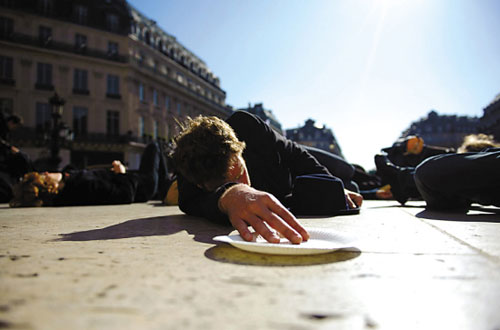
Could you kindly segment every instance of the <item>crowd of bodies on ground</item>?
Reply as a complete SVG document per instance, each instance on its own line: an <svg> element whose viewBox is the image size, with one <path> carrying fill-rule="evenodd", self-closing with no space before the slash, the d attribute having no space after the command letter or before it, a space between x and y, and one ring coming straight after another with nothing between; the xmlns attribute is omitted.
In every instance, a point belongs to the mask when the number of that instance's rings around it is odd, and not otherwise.
<svg viewBox="0 0 500 330"><path fill-rule="evenodd" d="M56 172L38 171L26 153L9 143L9 134L23 123L19 117L1 114L0 127L1 140L0 165L0 202L9 203L11 207L120 204L146 201L154 199L161 200L167 205L178 205L183 212L235 227L244 239L251 239L250 226L270 242L279 240L278 233L297 243L308 238L308 234L296 219L295 215L332 215L358 212L364 199L393 199L404 205L410 199L424 199L427 208L437 210L468 210L472 203L500 206L500 146L490 135L474 134L466 137L459 149L426 145L422 137L410 136L400 139L374 156L376 171L370 173L334 154L315 148L302 146L277 133L258 117L239 110L224 121L214 117L199 117L188 120L172 145L153 142L145 147L138 170L128 170L118 159L109 165L109 169L83 169L67 166Z"/></svg>

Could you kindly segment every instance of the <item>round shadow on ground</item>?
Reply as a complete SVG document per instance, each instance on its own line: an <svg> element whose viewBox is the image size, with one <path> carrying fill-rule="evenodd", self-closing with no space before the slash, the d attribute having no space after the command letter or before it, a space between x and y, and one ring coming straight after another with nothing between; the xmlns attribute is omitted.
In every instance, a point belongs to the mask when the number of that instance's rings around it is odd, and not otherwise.
<svg viewBox="0 0 500 330"><path fill-rule="evenodd" d="M242 250L226 244L222 244L211 248L205 252L205 256L210 259L215 261L238 264L244 265L263 266L305 266L316 265L340 262L350 260L355 258L362 254L360 250L354 248L344 249L340 249L330 253L311 255L274 255L255 253Z"/></svg>

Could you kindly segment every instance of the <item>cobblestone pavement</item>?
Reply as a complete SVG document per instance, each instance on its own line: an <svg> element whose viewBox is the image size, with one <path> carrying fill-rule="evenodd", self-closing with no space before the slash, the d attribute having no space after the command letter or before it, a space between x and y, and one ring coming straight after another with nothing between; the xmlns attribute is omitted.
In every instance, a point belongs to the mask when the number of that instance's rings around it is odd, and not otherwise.
<svg viewBox="0 0 500 330"><path fill-rule="evenodd" d="M357 237L356 248L312 256L277 256L249 253L212 240L213 236L231 233L231 228L214 225L202 219L185 216L177 208L151 203L111 206L9 209L6 204L0 205L0 328L13 329L357 329L500 329L500 214L498 208L479 208L466 214L436 213L425 211L423 202L411 202L405 208L392 201L366 201L360 214L322 219L306 218L301 220L309 228L325 228Z"/></svg>

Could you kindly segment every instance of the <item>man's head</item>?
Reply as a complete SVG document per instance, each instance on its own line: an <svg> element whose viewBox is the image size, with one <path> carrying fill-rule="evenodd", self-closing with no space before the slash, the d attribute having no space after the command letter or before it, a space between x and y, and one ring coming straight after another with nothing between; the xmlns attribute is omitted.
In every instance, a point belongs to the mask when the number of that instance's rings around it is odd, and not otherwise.
<svg viewBox="0 0 500 330"><path fill-rule="evenodd" d="M30 172L25 174L22 181L14 185L12 189L13 197L10 203L10 207L21 207L42 206L50 203L54 195L58 193L59 183L62 177L61 173L47 173Z"/></svg>
<svg viewBox="0 0 500 330"><path fill-rule="evenodd" d="M211 117L199 116L193 119L189 119L182 131L176 138L176 144L172 157L178 171L190 182L210 191L214 190L222 184L231 181L246 183L244 177L248 178L244 161L241 156L246 144L238 140L234 131L227 123L216 117Z"/></svg>
<svg viewBox="0 0 500 330"><path fill-rule="evenodd" d="M478 134L472 134L465 136L462 145L458 148L457 152L459 153L474 152L478 152L483 150L487 148L499 148L500 144L495 141L493 135L489 135L480 133Z"/></svg>
<svg viewBox="0 0 500 330"><path fill-rule="evenodd" d="M421 153L423 149L424 145L424 139L418 136L410 135L405 139L406 141L406 154L412 154L417 155Z"/></svg>

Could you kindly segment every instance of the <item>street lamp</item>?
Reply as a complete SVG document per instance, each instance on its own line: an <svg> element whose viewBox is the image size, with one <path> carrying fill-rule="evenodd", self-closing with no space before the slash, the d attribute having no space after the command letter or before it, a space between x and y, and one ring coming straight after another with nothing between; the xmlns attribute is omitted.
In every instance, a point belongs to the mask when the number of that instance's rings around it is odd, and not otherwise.
<svg viewBox="0 0 500 330"><path fill-rule="evenodd" d="M59 156L60 146L60 131L66 128L64 124L60 122L63 112L63 107L66 101L62 98L55 92L53 96L49 98L49 102L51 106L51 114L53 122L50 142L49 145L50 152L49 165L51 170L56 171L58 170L58 166L61 160Z"/></svg>

